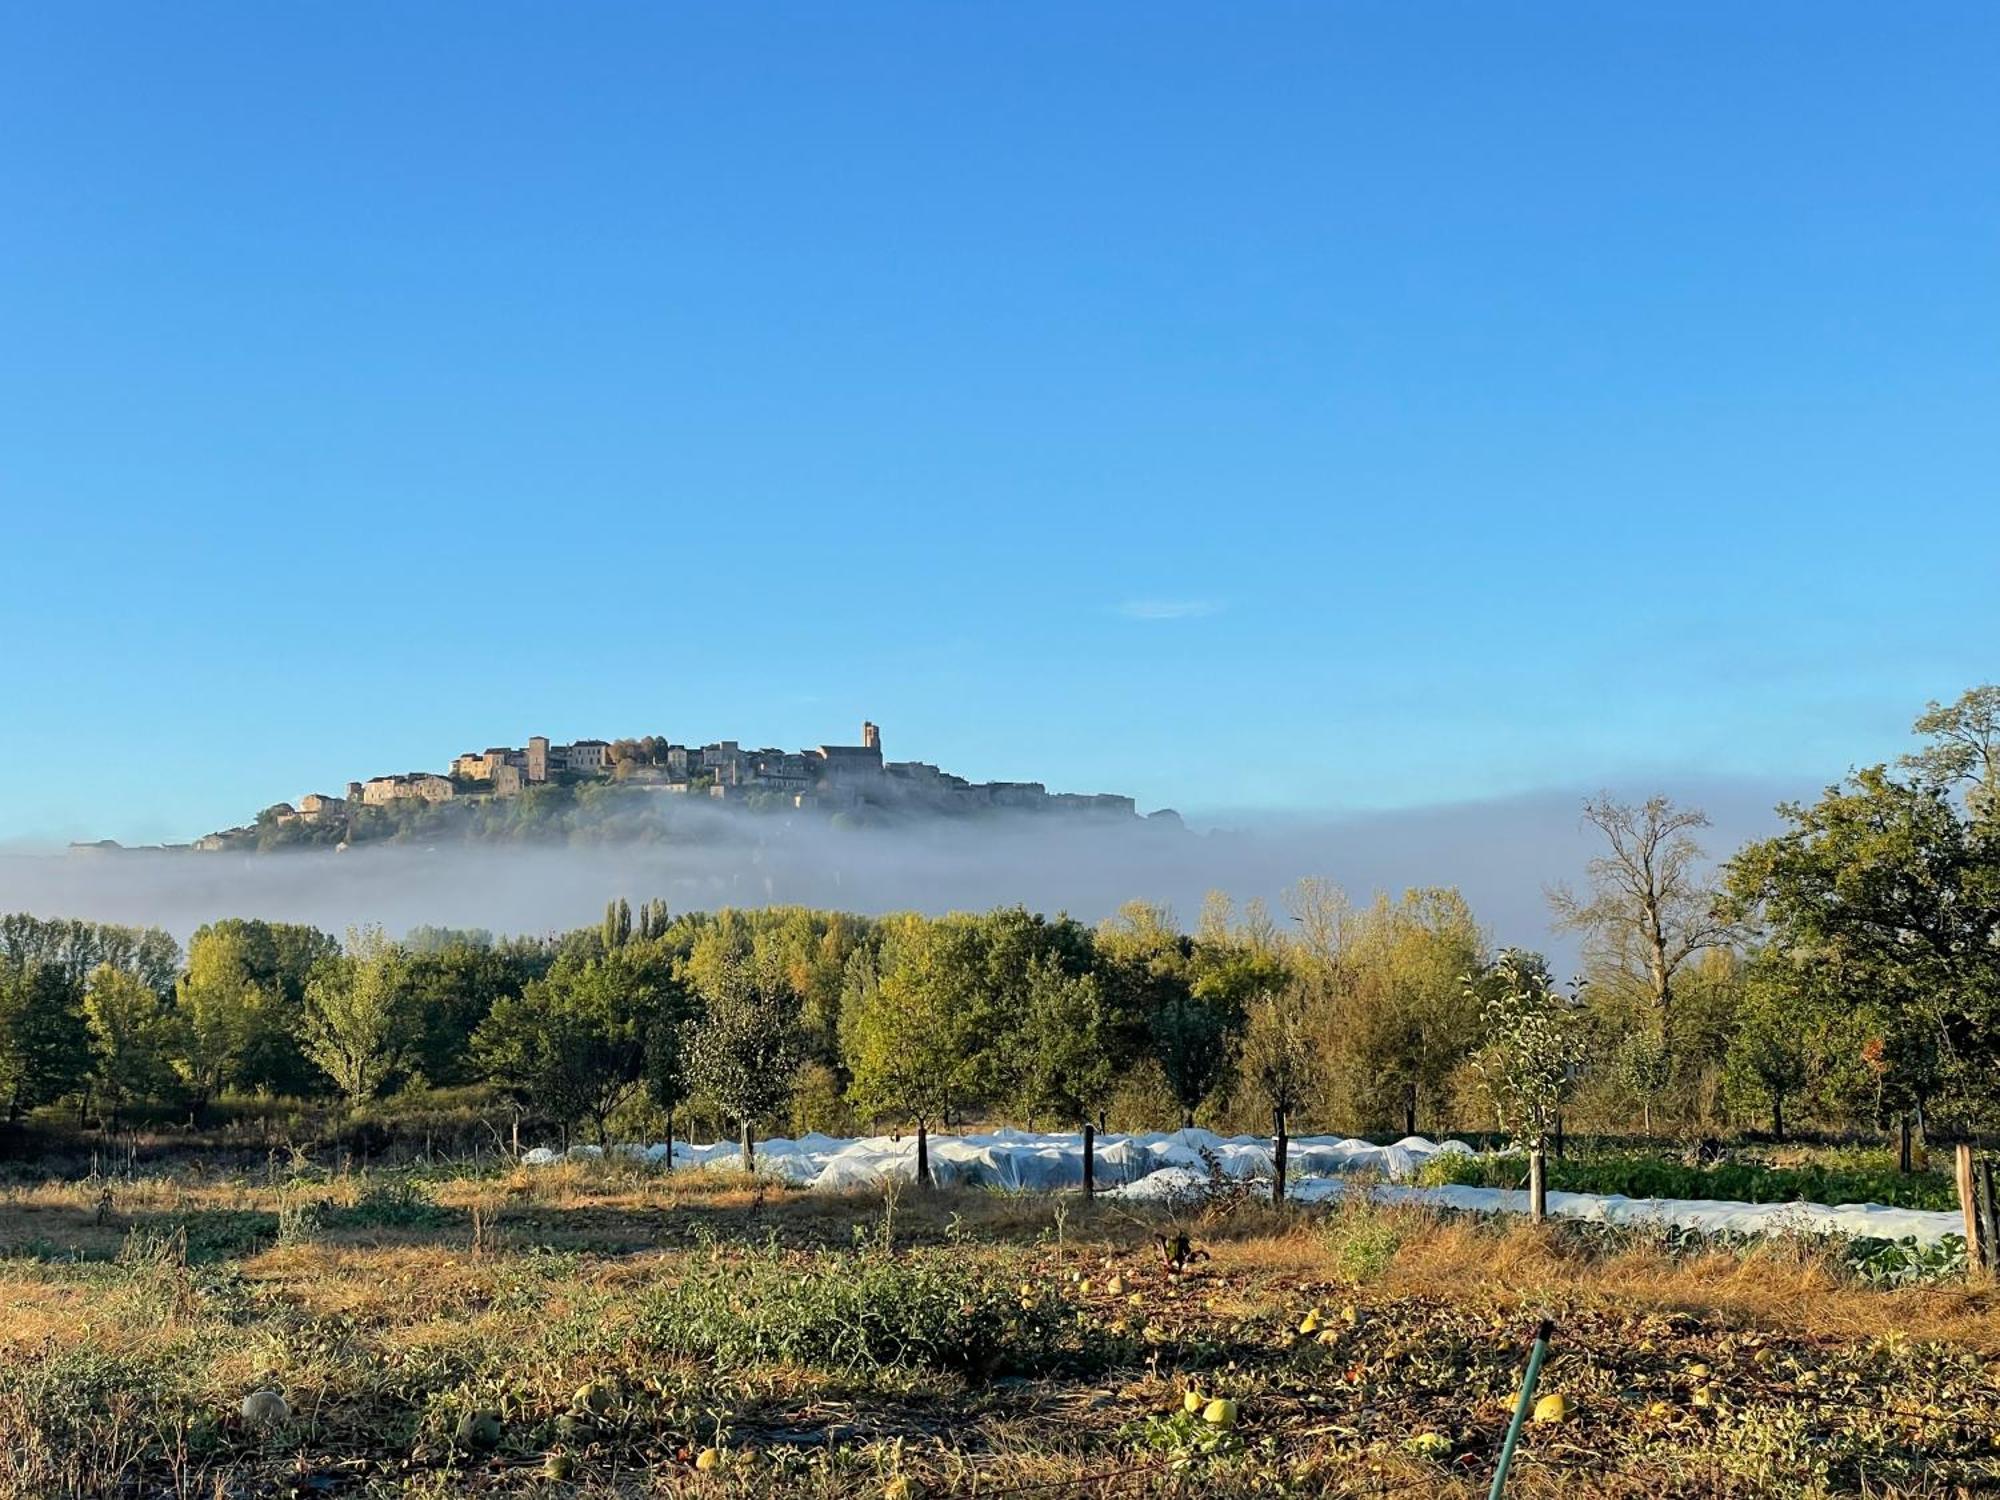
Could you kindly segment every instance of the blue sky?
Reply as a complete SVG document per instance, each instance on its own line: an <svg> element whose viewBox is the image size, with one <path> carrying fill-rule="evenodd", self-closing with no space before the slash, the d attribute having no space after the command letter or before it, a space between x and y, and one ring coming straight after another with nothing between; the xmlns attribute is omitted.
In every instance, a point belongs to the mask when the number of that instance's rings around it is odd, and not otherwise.
<svg viewBox="0 0 2000 1500"><path fill-rule="evenodd" d="M539 733L815 744L880 720L890 754L1191 809L1385 808L1678 775L1818 781L1897 750L1922 701L1995 676L2000 626L2000 13L1986 5L1106 4L350 4L7 5L0 19L0 659L13 768L0 779L0 838L188 837L277 799Z"/></svg>

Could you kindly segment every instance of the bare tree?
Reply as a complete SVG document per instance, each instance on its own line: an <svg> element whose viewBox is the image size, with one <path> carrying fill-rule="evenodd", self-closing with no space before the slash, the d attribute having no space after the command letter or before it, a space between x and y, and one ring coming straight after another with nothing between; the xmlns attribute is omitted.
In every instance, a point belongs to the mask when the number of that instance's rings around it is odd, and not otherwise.
<svg viewBox="0 0 2000 1500"><path fill-rule="evenodd" d="M1300 880L1286 898L1286 907L1298 930L1297 942L1312 965L1330 973L1338 968L1353 915L1353 908L1344 892L1330 881L1317 877L1307 877Z"/></svg>
<svg viewBox="0 0 2000 1500"><path fill-rule="evenodd" d="M1711 826L1700 809L1676 807L1670 799L1657 795L1638 805L1621 803L1605 792L1585 803L1584 821L1602 833L1608 849L1587 864L1588 896L1581 899L1564 884L1546 892L1559 928L1585 934L1591 957L1629 978L1649 998L1658 1022L1663 1047L1670 1055L1675 976L1687 961L1702 950L1734 944L1743 934L1721 904L1719 887L1691 831Z"/></svg>

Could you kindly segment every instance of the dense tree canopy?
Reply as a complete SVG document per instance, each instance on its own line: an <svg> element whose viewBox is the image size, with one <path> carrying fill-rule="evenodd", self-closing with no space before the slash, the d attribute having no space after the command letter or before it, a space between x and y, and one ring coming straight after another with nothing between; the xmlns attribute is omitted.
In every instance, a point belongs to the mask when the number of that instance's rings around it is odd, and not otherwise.
<svg viewBox="0 0 2000 1500"><path fill-rule="evenodd" d="M1786 826L1727 861L1724 891L1693 838L1706 819L1666 800L1592 802L1586 816L1604 842L1583 895L1556 895L1557 914L1585 934L1587 982L1573 1004L1522 954L1495 965L1489 936L1454 889L1417 889L1356 904L1328 881L1304 880L1282 902L1285 919L1211 895L1190 932L1159 904L1132 903L1096 928L1023 910L873 917L793 907L674 914L661 900L612 900L602 921L545 939L498 938L481 931L350 932L344 943L310 926L225 918L195 930L184 957L165 932L19 914L0 916L0 1107L9 1121L55 1105L113 1124L288 1097L364 1114L445 1089L512 1100L524 1120L597 1137L662 1130L670 1113L692 1128L806 1129L1010 1119L1141 1128L1198 1121L1222 1128L1438 1133L1497 1123L1512 1131L1545 1132L1558 1106L1590 1128L1701 1135L1725 1128L1854 1130L1913 1123L1945 1135L2000 1127L2000 690L1984 686L1919 718L1920 749L1781 812Z"/></svg>

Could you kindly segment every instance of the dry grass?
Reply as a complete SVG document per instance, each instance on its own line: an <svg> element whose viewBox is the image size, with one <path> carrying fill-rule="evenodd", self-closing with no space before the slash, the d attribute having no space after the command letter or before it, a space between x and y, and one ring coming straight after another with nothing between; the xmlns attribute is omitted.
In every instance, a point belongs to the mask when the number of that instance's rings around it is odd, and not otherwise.
<svg viewBox="0 0 2000 1500"><path fill-rule="evenodd" d="M1864 1464L1875 1494L1943 1494L1967 1479L2000 1478L2000 1443L1974 1451L1982 1429L1830 1414L1780 1384L1813 1375L1878 1408L1914 1391L2000 1431L2000 1383L1980 1367L2000 1350L2000 1307L1990 1292L1943 1287L1878 1293L1853 1284L1826 1253L1786 1242L1744 1253L1671 1254L1658 1246L1397 1209L1305 1216L1249 1201L1185 1224L1208 1256L1183 1277L1166 1273L1152 1236L1173 1226L1152 1213L1005 1194L804 1194L738 1178L576 1163L550 1169L403 1179L297 1174L227 1180L191 1173L98 1186L47 1183L0 1194L0 1496L273 1493L282 1483L346 1494L886 1494L897 1473L938 1495L1093 1480L1081 1494L1363 1493L1396 1483L1412 1495L1481 1494L1528 1326L1546 1312L1562 1324L1551 1375L1576 1401L1575 1427L1536 1433L1517 1485L1519 1494L1813 1494L1853 1489ZM739 1267L746 1307L822 1253L887 1235L914 1268L927 1253L993 1287L1062 1309L1065 1354L1022 1377L989 1382L916 1363L838 1369L809 1361L714 1365L677 1347L667 1294L696 1267ZM1243 1440L1210 1455L1185 1446L1192 1419L1169 1419L1189 1386L1243 1398ZM283 1383L295 1416L276 1434L246 1432L234 1408L268 1373ZM504 1413L506 1440L490 1453L453 1442L457 1419L485 1404ZM616 1393L609 1413L578 1425L574 1394L595 1380ZM1698 1408L1688 1369L1713 1364L1722 1403ZM1405 1451L1408 1438L1433 1431L1448 1448L1439 1461ZM1317 1307L1338 1337L1300 1336L1301 1313ZM690 1463L711 1444L731 1455L713 1475Z"/></svg>

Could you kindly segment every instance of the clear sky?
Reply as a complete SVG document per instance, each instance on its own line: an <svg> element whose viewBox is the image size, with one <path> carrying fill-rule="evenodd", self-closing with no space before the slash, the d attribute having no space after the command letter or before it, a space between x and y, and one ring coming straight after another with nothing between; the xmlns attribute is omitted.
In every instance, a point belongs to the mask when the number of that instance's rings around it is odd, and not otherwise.
<svg viewBox="0 0 2000 1500"><path fill-rule="evenodd" d="M0 838L186 838L275 801L532 734L848 743L872 716L892 756L1190 808L1384 808L1668 774L1822 779L1897 750L1921 702L2000 675L2000 14L1984 4L1087 3L42 3L0 7Z"/></svg>

